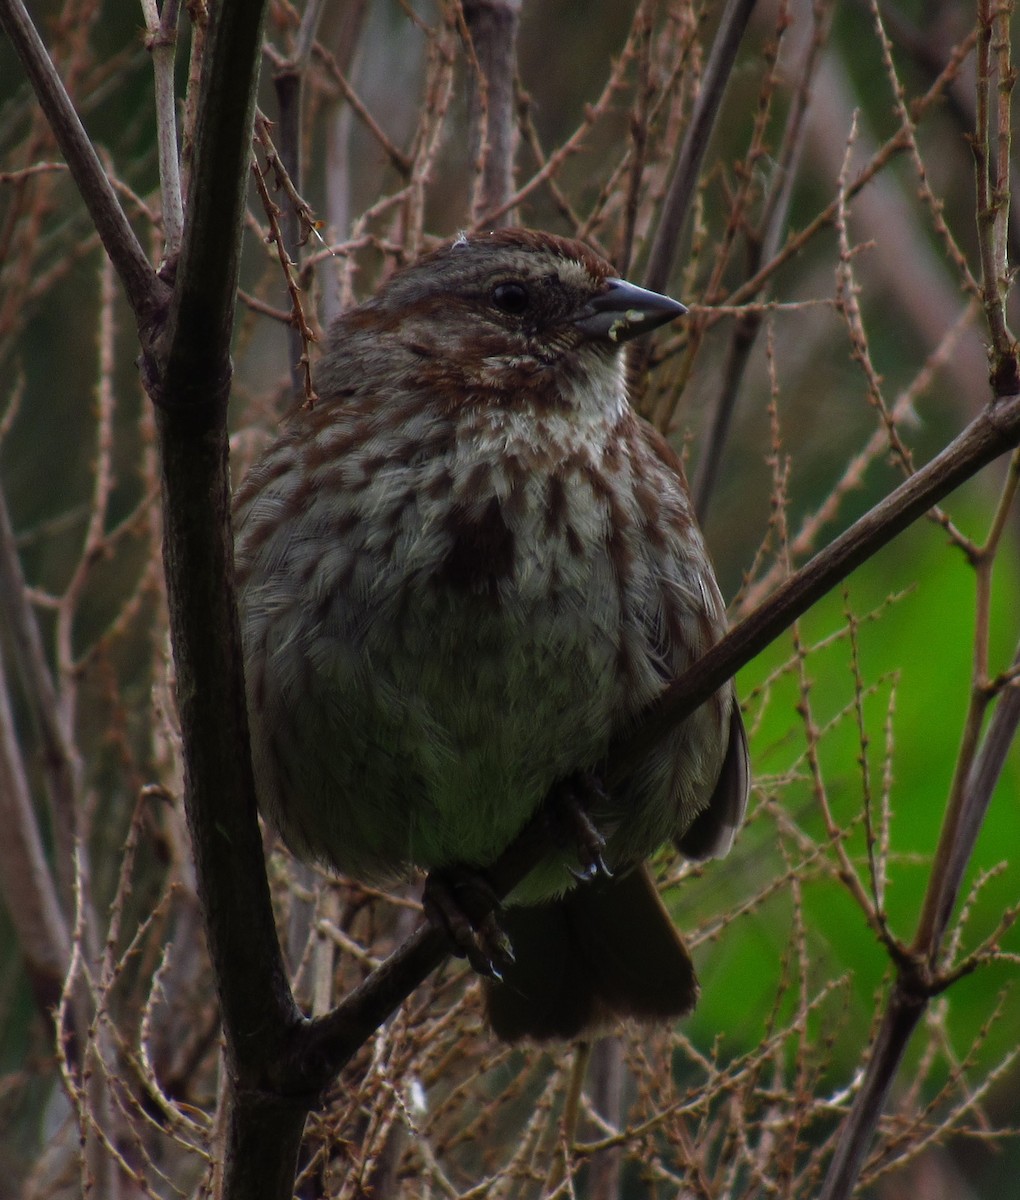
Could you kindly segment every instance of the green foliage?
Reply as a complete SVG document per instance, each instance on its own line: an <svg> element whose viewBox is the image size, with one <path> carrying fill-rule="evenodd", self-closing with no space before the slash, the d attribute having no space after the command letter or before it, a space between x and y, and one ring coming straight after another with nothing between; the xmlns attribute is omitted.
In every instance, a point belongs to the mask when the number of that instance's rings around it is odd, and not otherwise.
<svg viewBox="0 0 1020 1200"><path fill-rule="evenodd" d="M864 822L865 777L855 707L856 678L847 627L848 606L858 622L861 707L867 740L866 779L876 823L887 787L890 816L886 906L892 931L905 943L912 940L946 806L961 735L961 715L969 692L975 604L973 572L960 553L947 553L940 528L924 522L852 575L844 593L827 596L798 624L813 723L820 731L816 745L831 809L863 885L870 888ZM752 697L748 712L759 799L780 807L820 849L817 861L797 870L803 884L802 913L795 914L786 888L732 923L698 956L705 997L695 1018L695 1037L722 1036L728 1053L745 1053L763 1036L780 993L780 1015L795 1004L797 937L802 936L812 994L828 980L846 977L850 997L837 991L826 1008L840 1024L833 1065L838 1076L850 1071L872 1022L875 996L889 982L890 964L863 912L837 877L807 761L799 682L789 636L778 641L738 676L740 694ZM967 878L969 889L980 879L957 959L991 935L1004 911L1016 902L1016 868L1003 869L1016 844L1015 796L1020 792L1020 755L1015 748L989 811ZM803 857L767 814L757 811L726 865L675 896L681 918L689 927L701 912L714 913L764 891ZM973 983L954 987L946 1024L952 1044L962 1057L989 1017L995 995L1013 973L1006 965L992 963L979 967ZM999 562L992 614L992 662L1004 668L1009 661L1020 583L1020 560L1008 551ZM975 1053L976 1070L990 1071L1015 1044L1015 1030L1009 1020L998 1020ZM972 501L962 507L962 523L979 529L982 512ZM1001 941L1002 950L1020 952L1020 930L1012 928Z"/></svg>

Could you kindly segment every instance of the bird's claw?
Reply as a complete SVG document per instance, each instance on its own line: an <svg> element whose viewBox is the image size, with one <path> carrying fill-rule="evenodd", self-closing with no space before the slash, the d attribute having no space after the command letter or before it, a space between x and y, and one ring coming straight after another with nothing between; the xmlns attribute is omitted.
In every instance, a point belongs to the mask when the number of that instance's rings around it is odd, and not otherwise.
<svg viewBox="0 0 1020 1200"><path fill-rule="evenodd" d="M567 866L570 873L580 882L589 882L599 877L612 878L613 873L604 856L606 841L590 817L588 809L593 801L604 801L608 798L600 780L593 774L585 772L571 776L559 785L554 800L556 814L563 829L565 842L570 842L578 855L579 867Z"/></svg>
<svg viewBox="0 0 1020 1200"><path fill-rule="evenodd" d="M502 978L502 971L515 962L512 946L499 924L497 914L502 906L482 873L465 868L431 872L427 877L423 897L423 907L429 920L447 934L455 956L466 958L476 973L499 982Z"/></svg>
<svg viewBox="0 0 1020 1200"><path fill-rule="evenodd" d="M580 883L590 882L602 876L608 879L613 877L613 872L608 866L602 854L597 854L589 861L585 862L578 868L567 863L567 869L570 875Z"/></svg>

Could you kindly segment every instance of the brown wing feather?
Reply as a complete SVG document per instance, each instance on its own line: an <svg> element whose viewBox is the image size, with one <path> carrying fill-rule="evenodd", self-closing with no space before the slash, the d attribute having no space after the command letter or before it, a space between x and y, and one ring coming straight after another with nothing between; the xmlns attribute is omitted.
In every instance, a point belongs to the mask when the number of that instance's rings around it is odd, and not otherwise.
<svg viewBox="0 0 1020 1200"><path fill-rule="evenodd" d="M739 707L734 696L731 705L729 740L727 750L716 786L708 805L681 836L674 840L678 849L686 858L698 861L727 854L745 815L750 783L750 772L747 739Z"/></svg>

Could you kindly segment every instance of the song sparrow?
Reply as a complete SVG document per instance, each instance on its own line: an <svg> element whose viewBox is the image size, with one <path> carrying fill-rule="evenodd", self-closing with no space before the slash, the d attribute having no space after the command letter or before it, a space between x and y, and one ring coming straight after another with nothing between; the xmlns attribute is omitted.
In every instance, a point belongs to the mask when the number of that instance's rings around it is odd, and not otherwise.
<svg viewBox="0 0 1020 1200"><path fill-rule="evenodd" d="M628 405L623 343L681 314L682 305L618 279L608 263L577 241L516 229L456 239L391 277L373 298L336 321L317 377L318 403L298 413L245 479L236 497L237 576L259 805L294 851L366 880L390 878L413 866L430 870L491 865L559 782L597 771L609 743L722 632L724 609L675 453ZM725 854L744 813L748 783L746 740L730 685L683 722L610 796L591 789L590 816L604 837L611 876L580 884L568 868L577 855L558 847L513 895L504 919L517 957L489 993L490 1018L501 1036L570 1036L615 1016L664 1017L689 1011L698 989L687 953L641 863L671 837L690 858Z"/></svg>

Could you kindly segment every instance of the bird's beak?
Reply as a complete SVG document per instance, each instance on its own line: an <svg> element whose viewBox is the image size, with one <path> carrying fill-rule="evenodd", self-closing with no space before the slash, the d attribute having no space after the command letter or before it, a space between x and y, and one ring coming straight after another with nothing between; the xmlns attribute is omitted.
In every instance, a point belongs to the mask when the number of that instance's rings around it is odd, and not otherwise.
<svg viewBox="0 0 1020 1200"><path fill-rule="evenodd" d="M577 329L592 338L606 338L618 344L641 335L687 312L683 304L666 296L642 288L621 279L612 278L605 281L604 290L582 309L573 322Z"/></svg>

